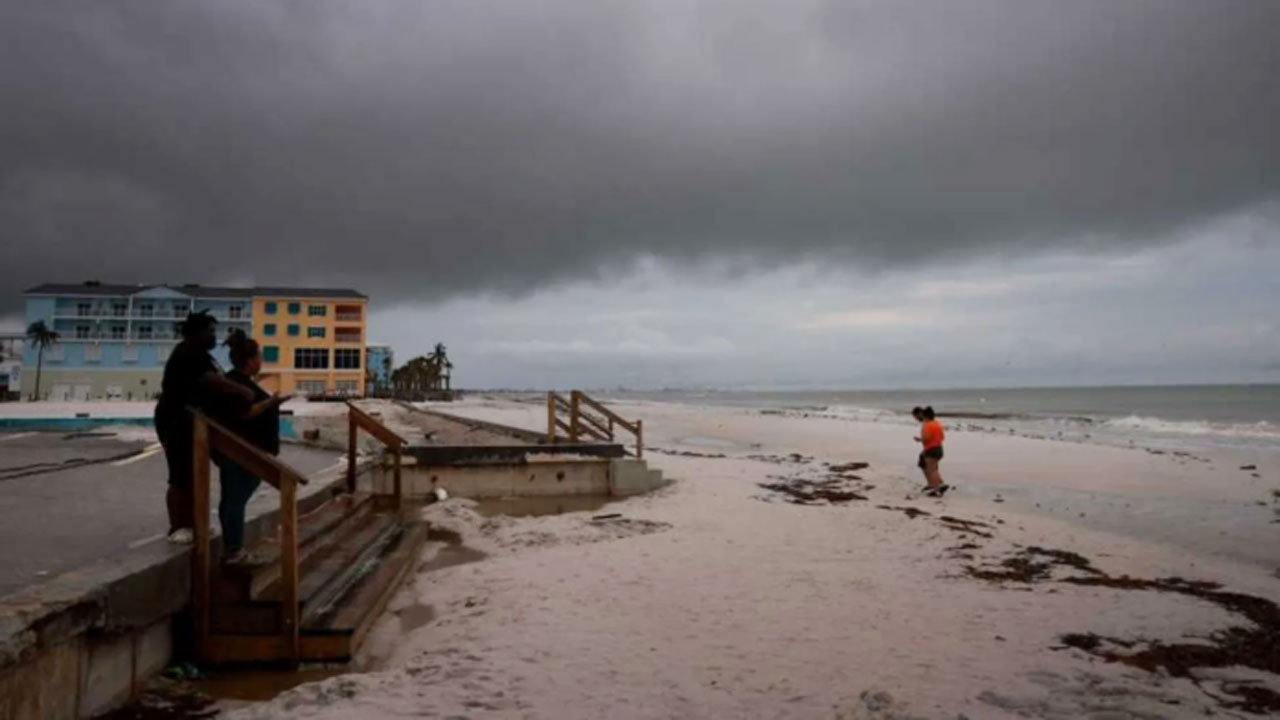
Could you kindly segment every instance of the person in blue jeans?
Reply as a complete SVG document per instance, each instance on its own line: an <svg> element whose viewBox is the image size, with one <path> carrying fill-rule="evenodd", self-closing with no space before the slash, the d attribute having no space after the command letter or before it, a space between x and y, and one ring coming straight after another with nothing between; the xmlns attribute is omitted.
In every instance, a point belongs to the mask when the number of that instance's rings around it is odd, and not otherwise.
<svg viewBox="0 0 1280 720"><path fill-rule="evenodd" d="M219 416L228 428L258 448L272 455L279 454L279 407L292 396L267 394L254 379L261 369L260 345L237 328L231 332L224 344L228 347L233 369L226 373L226 379L241 385L252 393L252 402L229 405ZM220 472L221 494L218 513L223 535L223 561L229 565L253 565L261 561L244 549L244 528L247 503L262 481L241 466L224 457L217 459Z"/></svg>

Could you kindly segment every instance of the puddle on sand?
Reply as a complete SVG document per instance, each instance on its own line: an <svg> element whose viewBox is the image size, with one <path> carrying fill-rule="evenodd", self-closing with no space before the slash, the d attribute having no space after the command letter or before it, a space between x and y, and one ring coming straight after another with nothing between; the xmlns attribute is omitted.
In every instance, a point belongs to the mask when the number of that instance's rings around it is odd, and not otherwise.
<svg viewBox="0 0 1280 720"><path fill-rule="evenodd" d="M395 613L399 620L401 632L406 633L430 623L435 619L436 613L430 605L414 604L401 609Z"/></svg>
<svg viewBox="0 0 1280 720"><path fill-rule="evenodd" d="M537 496L497 498L477 500L474 508L477 513L486 517L502 515L517 517L525 517L555 515L574 512L593 511L599 509L615 498L605 495L568 495L564 496Z"/></svg>
<svg viewBox="0 0 1280 720"><path fill-rule="evenodd" d="M451 544L442 548L428 560L419 565L418 569L419 573L439 570L482 560L487 557L486 553L462 545Z"/></svg>
<svg viewBox="0 0 1280 720"><path fill-rule="evenodd" d="M286 691L304 683L317 681L353 671L352 667L345 665L304 666L296 670L272 670L256 668L217 670L189 683L191 687L218 700L220 708L227 709L250 703L267 701Z"/></svg>

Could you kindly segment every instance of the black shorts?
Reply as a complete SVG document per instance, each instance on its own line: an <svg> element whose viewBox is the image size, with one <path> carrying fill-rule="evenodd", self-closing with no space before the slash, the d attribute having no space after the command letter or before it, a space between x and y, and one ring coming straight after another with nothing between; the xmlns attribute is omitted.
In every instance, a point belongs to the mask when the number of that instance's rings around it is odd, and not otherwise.
<svg viewBox="0 0 1280 720"><path fill-rule="evenodd" d="M942 446L938 446L926 450L920 453L918 461L918 467L922 469L925 467L925 462L926 458L931 458L940 461L943 457L943 450Z"/></svg>

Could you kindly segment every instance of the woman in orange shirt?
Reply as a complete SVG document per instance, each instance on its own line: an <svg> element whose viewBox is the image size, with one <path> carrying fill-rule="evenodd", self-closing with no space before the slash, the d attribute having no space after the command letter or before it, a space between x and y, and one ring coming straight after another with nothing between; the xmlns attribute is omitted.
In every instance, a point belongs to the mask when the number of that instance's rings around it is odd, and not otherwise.
<svg viewBox="0 0 1280 720"><path fill-rule="evenodd" d="M933 407L913 408L913 417L922 422L921 435L914 439L922 444L923 448L920 454L918 464L924 473L927 484L922 492L932 497L941 497L949 488L942 480L939 470L939 464L943 456L943 446L945 434L942 426L936 419Z"/></svg>

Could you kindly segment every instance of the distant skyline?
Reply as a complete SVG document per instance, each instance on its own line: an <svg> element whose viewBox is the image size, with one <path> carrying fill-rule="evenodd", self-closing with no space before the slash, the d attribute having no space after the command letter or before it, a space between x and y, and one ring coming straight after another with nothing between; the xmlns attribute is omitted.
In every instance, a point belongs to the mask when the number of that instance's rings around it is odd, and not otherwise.
<svg viewBox="0 0 1280 720"><path fill-rule="evenodd" d="M21 291L42 281L350 286L371 296L370 339L392 343L401 362L444 341L463 387L972 387L1280 381L1280 53L1275 52L1280 3L1273 0L966 0L923 2L808 0L658 0L642 3L489 0L139 3L46 0L0 6L0 248L0 330L21 330Z"/></svg>

